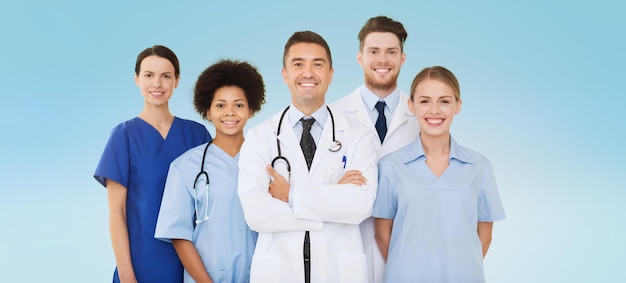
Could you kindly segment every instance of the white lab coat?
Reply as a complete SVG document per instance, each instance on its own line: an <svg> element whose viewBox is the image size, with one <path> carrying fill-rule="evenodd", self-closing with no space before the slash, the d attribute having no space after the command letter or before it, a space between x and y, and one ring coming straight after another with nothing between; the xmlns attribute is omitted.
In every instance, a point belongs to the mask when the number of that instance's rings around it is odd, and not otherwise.
<svg viewBox="0 0 626 283"><path fill-rule="evenodd" d="M377 148L380 152L380 157L397 150L407 145L415 140L419 134L419 125L417 119L410 111L407 104L409 96L400 90L400 95L398 104L393 116L382 146L378 137L375 141ZM374 238L374 227L373 218L370 217L361 224L361 230L364 249L367 255L368 269L369 274L367 283L382 283L384 280L384 272L385 264ZM369 111L362 99L359 87L348 95L330 104L349 119L353 121L358 121L362 123L373 133L377 135L375 126L368 113Z"/></svg>
<svg viewBox="0 0 626 283"><path fill-rule="evenodd" d="M240 153L238 191L246 220L251 229L259 232L251 269L251 282L286 283L304 282L303 246L305 231L310 231L311 261L311 283L344 282L367 282L366 258L361 240L359 224L371 214L377 186L377 169L378 151L375 144L377 137L360 124L353 125L336 109L334 115L337 140L343 144L338 152L329 151L332 139L332 123L329 117L318 142L316 152L309 172L296 134L285 116L280 135L276 135L281 112L253 128L248 132ZM288 159L291 165L291 204L273 198L268 192L268 185L271 180L266 168L277 155L277 139L280 140L282 155ZM359 169L368 180L367 187L349 184L337 185L346 170ZM278 165L276 170L287 178L286 167ZM343 160L344 155L346 159L345 170Z"/></svg>

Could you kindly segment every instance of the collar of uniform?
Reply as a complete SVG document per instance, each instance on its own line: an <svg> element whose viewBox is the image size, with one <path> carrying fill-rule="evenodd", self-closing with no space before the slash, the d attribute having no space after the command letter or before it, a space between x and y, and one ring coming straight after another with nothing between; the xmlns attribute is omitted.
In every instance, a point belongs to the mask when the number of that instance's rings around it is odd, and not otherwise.
<svg viewBox="0 0 626 283"><path fill-rule="evenodd" d="M420 135L418 135L416 139L406 147L404 164L407 164L425 157L425 153L422 145Z"/></svg>
<svg viewBox="0 0 626 283"><path fill-rule="evenodd" d="M301 118L306 117L308 118L311 117L315 118L315 124L319 125L323 129L326 122L328 118L328 111L325 104L314 112L311 116L307 116L292 104L291 105L287 113L290 126L293 128L295 127Z"/></svg>
<svg viewBox="0 0 626 283"><path fill-rule="evenodd" d="M451 136L450 139L451 148L450 151L450 156L449 160L456 160L462 163L473 164L471 160L470 155L466 154L468 153L466 149L456 143L455 139Z"/></svg>
<svg viewBox="0 0 626 283"><path fill-rule="evenodd" d="M421 142L420 134L412 143L407 146L405 164L418 160L422 158L426 158L422 143ZM471 164L470 159L465 150L459 145L456 142L452 136L450 136L450 148L449 159L450 161L455 160L462 163L466 163Z"/></svg>
<svg viewBox="0 0 626 283"><path fill-rule="evenodd" d="M381 100L381 98L376 95L363 84L360 88L361 98L362 96L363 101L367 107L368 110L372 111L376 111L375 108L376 103ZM397 109L396 108L399 102L400 95L400 91L398 87L396 87L393 92L382 100L385 102L389 110Z"/></svg>

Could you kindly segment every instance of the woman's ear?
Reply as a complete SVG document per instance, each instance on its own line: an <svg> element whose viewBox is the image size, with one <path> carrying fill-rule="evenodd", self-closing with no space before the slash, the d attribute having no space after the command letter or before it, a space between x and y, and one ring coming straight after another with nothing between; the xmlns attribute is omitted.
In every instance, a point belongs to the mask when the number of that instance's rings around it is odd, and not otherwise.
<svg viewBox="0 0 626 283"><path fill-rule="evenodd" d="M408 99L407 100L407 104L410 111L414 116L416 114L414 109L413 108L413 104L411 98L410 98Z"/></svg>

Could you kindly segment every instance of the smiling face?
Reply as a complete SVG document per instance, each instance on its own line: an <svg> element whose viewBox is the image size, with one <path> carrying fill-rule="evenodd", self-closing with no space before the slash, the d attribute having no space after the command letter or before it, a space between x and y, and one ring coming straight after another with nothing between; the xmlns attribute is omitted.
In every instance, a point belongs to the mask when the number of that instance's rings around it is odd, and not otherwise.
<svg viewBox="0 0 626 283"><path fill-rule="evenodd" d="M179 80L175 75L175 69L173 65L168 59L154 55L152 55L143 59L140 64L140 68L138 74L135 75L135 84L139 87L146 104L154 106L167 106L168 101L172 95L175 88L177 87Z"/></svg>
<svg viewBox="0 0 626 283"><path fill-rule="evenodd" d="M252 113L250 110L247 99L244 92L241 88L234 86L226 86L216 89L212 103L206 113L206 118L214 124L216 131L216 138L223 135L230 136L243 136L243 129Z"/></svg>
<svg viewBox="0 0 626 283"><path fill-rule="evenodd" d="M367 88L371 90L379 96L383 98L390 94L397 86L397 79L399 75L401 67L405 61L406 56L402 51L399 38L394 34L389 32L372 32L366 36L362 48L357 55L357 60L364 70L365 84Z"/></svg>
<svg viewBox="0 0 626 283"><path fill-rule="evenodd" d="M438 80L432 79L426 79L418 83L415 88L411 99L408 100L408 105L411 112L415 115L419 122L421 135L436 136L449 135L450 129L454 116L461 111L462 101L456 99L453 89L446 84Z"/></svg>
<svg viewBox="0 0 626 283"><path fill-rule="evenodd" d="M325 103L325 93L332 80L334 70L331 66L330 60L325 49L321 45L313 43L297 43L290 47L285 58L282 73L285 82L291 91L293 104L302 111L309 116L308 109L316 110Z"/></svg>

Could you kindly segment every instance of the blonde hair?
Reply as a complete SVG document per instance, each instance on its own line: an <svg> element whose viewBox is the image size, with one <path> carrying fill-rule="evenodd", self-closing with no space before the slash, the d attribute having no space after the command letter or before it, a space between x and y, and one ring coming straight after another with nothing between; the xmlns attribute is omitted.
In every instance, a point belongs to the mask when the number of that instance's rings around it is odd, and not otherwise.
<svg viewBox="0 0 626 283"><path fill-rule="evenodd" d="M413 102L414 93L416 88L419 83L428 79L433 79L442 82L451 88L457 101L461 100L460 99L460 87L457 79L453 73L444 67L440 66L434 66L425 68L417 74L413 80L410 90L410 98Z"/></svg>

